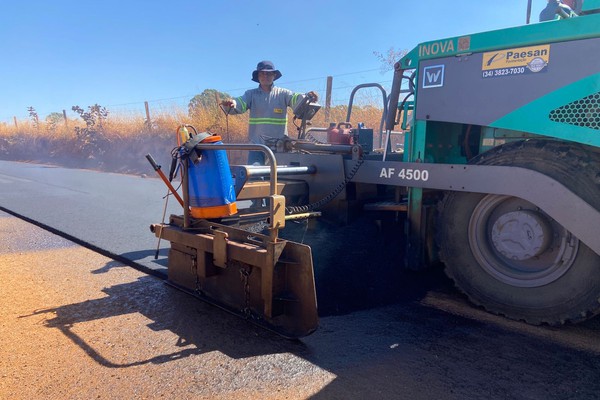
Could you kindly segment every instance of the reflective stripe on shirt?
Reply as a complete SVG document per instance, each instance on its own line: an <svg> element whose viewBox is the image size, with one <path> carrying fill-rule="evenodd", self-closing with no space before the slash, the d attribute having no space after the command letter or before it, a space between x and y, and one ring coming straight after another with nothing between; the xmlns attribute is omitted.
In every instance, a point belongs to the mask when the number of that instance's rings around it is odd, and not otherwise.
<svg viewBox="0 0 600 400"><path fill-rule="evenodd" d="M285 118L249 118L249 124L252 125L262 124L269 125L269 124L274 125L286 125L287 123L287 116L286 114Z"/></svg>

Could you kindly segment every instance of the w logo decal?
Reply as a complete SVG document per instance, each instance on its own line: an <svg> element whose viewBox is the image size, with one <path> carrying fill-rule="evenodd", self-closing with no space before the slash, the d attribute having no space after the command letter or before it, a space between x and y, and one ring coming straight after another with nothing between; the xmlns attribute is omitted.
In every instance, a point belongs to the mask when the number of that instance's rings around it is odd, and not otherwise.
<svg viewBox="0 0 600 400"><path fill-rule="evenodd" d="M439 65L433 66L425 67L423 71L423 82L422 87L427 88L442 87L444 84L444 79L445 65Z"/></svg>

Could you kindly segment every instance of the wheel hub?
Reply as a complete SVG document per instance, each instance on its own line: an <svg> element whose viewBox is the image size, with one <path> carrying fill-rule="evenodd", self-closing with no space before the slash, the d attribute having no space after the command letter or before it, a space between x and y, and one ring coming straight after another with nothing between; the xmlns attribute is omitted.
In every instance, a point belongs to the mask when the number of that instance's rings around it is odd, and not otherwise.
<svg viewBox="0 0 600 400"><path fill-rule="evenodd" d="M498 252L509 259L516 260L526 260L537 256L543 253L547 248L551 241L552 231L547 221L539 213L529 210L521 210L504 214L497 219L493 224L491 234L492 242Z"/></svg>
<svg viewBox="0 0 600 400"><path fill-rule="evenodd" d="M577 255L578 241L567 230L545 215L531 203L515 197L498 195L486 195L474 208L469 224L468 236L471 249L476 260L483 269L497 280L515 287L539 287L555 281L568 271Z"/></svg>

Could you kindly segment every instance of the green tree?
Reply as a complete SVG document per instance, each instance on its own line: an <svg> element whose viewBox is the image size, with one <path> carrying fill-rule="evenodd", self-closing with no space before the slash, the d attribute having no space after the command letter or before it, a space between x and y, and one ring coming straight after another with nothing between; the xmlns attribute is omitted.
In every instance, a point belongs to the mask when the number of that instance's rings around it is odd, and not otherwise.
<svg viewBox="0 0 600 400"><path fill-rule="evenodd" d="M49 114L48 114L45 119L46 122L55 125L57 124L64 119L63 114L58 112L53 112Z"/></svg>
<svg viewBox="0 0 600 400"><path fill-rule="evenodd" d="M188 105L188 115L193 118L199 116L202 111L215 111L218 107L218 101L232 97L228 93L220 92L215 89L205 89L202 93L195 95L190 101Z"/></svg>

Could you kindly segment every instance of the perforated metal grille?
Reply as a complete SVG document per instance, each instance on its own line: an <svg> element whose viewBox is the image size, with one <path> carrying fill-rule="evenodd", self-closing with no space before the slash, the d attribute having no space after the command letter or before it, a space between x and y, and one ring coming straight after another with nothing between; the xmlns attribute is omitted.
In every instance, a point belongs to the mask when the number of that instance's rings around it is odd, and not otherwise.
<svg viewBox="0 0 600 400"><path fill-rule="evenodd" d="M586 127L598 130L600 129L600 93L596 93L551 111L549 117L551 121Z"/></svg>

